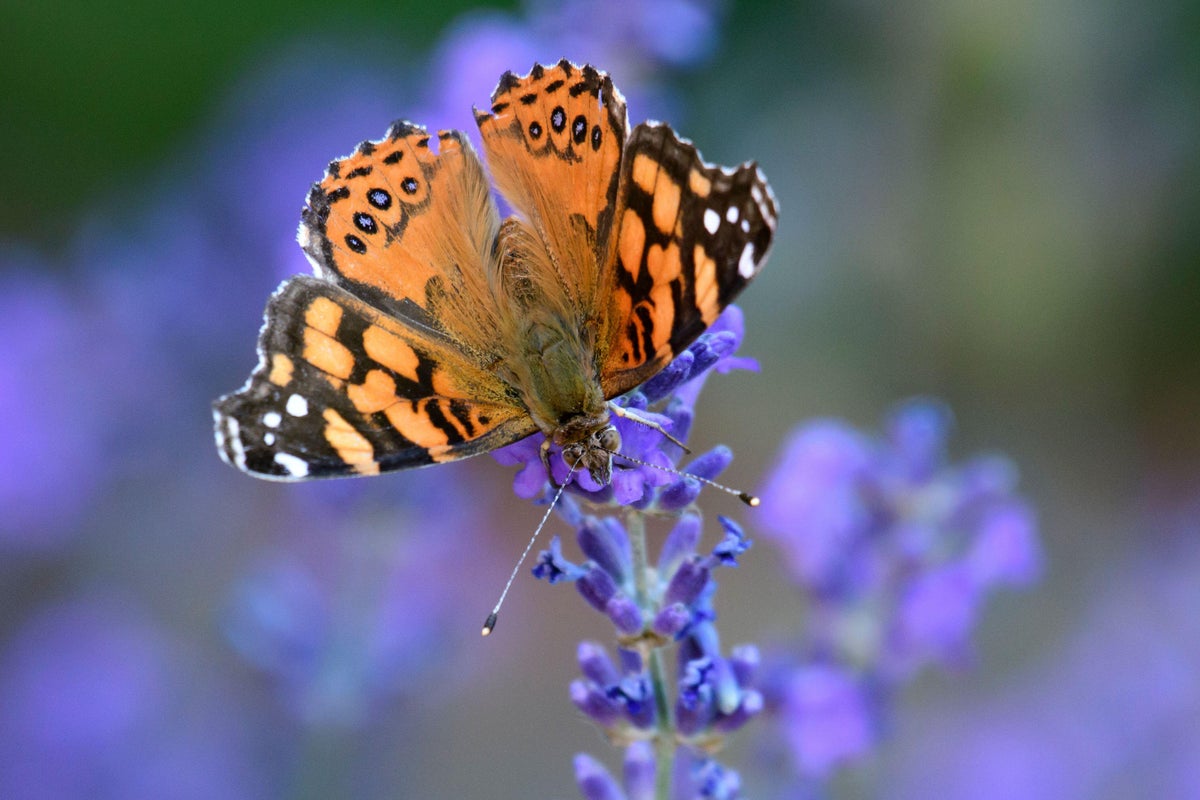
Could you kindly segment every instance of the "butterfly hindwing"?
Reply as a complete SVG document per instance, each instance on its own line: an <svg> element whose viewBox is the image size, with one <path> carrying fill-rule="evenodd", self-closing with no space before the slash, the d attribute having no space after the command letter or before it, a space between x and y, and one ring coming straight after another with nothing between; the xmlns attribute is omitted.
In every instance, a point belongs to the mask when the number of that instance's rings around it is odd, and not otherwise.
<svg viewBox="0 0 1200 800"><path fill-rule="evenodd" d="M285 480L375 473L448 461L485 452L528 435L535 429L531 420L503 384L471 362L448 337L380 311L326 280L299 276L283 284L269 302L259 345L260 362L243 389L218 400L214 409L219 450L228 463L261 477Z"/></svg>
<svg viewBox="0 0 1200 800"><path fill-rule="evenodd" d="M664 123L642 123L635 128L625 149L621 173L621 200L617 244L608 296L605 358L600 374L606 398L621 394L647 380L701 334L761 269L772 240L778 214L774 195L759 169L752 162L730 169L705 163L692 143L679 137Z"/></svg>

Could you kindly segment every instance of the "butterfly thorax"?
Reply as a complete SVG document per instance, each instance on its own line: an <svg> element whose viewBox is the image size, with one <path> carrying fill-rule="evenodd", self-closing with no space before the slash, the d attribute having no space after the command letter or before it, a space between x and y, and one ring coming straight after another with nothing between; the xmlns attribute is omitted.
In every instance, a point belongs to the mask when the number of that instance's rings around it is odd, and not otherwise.
<svg viewBox="0 0 1200 800"><path fill-rule="evenodd" d="M520 335L512 339L522 345L507 364L508 379L520 394L533 420L550 441L562 448L566 463L588 471L599 484L606 485L611 477L611 452L619 447L619 438L612 424L598 376L593 369L580 370L580 364L595 364L595 326L565 319L554 313L529 309L519 322Z"/></svg>

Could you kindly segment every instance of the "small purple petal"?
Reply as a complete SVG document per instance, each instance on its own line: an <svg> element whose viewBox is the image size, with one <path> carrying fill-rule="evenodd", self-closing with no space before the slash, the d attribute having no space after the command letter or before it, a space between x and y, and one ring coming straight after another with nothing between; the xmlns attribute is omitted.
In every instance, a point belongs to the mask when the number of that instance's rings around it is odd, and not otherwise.
<svg viewBox="0 0 1200 800"><path fill-rule="evenodd" d="M784 732L797 768L803 774L819 778L828 776L835 766L863 754L875 742L869 706L859 687L849 675L834 667L810 666L796 672L788 684L781 713Z"/></svg>
<svg viewBox="0 0 1200 800"><path fill-rule="evenodd" d="M687 626L691 619L691 614L685 605L677 602L665 607L656 615L652 626L654 631L665 637L674 638Z"/></svg>
<svg viewBox="0 0 1200 800"><path fill-rule="evenodd" d="M660 575L668 575L673 573L684 557L695 552L702 534L701 517L693 513L682 516L667 537L663 545L657 566Z"/></svg>
<svg viewBox="0 0 1200 800"><path fill-rule="evenodd" d="M686 403L677 397L673 397L668 403L665 413L671 419L673 423L670 429L675 437L681 441L686 442L693 424L694 416L692 408Z"/></svg>
<svg viewBox="0 0 1200 800"><path fill-rule="evenodd" d="M1019 500L991 509L979 522L975 539L967 556L967 564L976 582L983 587L1003 583L1021 585L1030 583L1040 575L1043 558L1037 533L1037 524L1031 509Z"/></svg>
<svg viewBox="0 0 1200 800"><path fill-rule="evenodd" d="M618 722L622 714L622 709L621 705L609 697L597 687L576 679L569 685L569 696L572 703L582 712L602 727L607 728L611 727Z"/></svg>
<svg viewBox="0 0 1200 800"><path fill-rule="evenodd" d="M617 587L611 576L605 571L594 564L589 563L583 566L583 574L576 582L576 586L580 594L598 611L606 612L608 602L617 593Z"/></svg>
<svg viewBox="0 0 1200 800"><path fill-rule="evenodd" d="M765 705L764 699L761 693L756 690L746 690L740 693L740 702L733 712L719 717L714 723L714 729L723 733L730 733L742 727L750 720L761 713Z"/></svg>
<svg viewBox="0 0 1200 800"><path fill-rule="evenodd" d="M739 525L731 519L719 515L718 520L725 529L725 534L723 538L714 549L712 553L713 558L720 564L724 566L737 566L737 558L748 550L752 546L752 542L747 538Z"/></svg>
<svg viewBox="0 0 1200 800"><path fill-rule="evenodd" d="M547 580L552 585L560 582L577 580L585 574L585 570L579 566L572 563L562 555L560 538L556 536L551 539L550 549L539 552L538 561L532 569L532 573L535 578Z"/></svg>
<svg viewBox="0 0 1200 800"><path fill-rule="evenodd" d="M641 610L633 600L623 593L618 593L611 598L606 607L605 612L620 632L625 635L631 635L641 632L643 625Z"/></svg>
<svg viewBox="0 0 1200 800"><path fill-rule="evenodd" d="M631 555L629 542L626 532L617 519L610 517L599 519L588 516L577 532L578 543L584 554L612 577L619 586L624 583L629 572Z"/></svg>
<svg viewBox="0 0 1200 800"><path fill-rule="evenodd" d="M656 763L652 745L645 741L639 741L630 745L626 750L624 761L624 781L629 800L654 800L655 792L655 767Z"/></svg>
<svg viewBox="0 0 1200 800"><path fill-rule="evenodd" d="M946 439L953 422L952 414L946 404L928 399L916 399L904 403L890 413L886 425L891 446L903 466L904 474L913 480L926 480L941 464L945 455Z"/></svg>
<svg viewBox="0 0 1200 800"><path fill-rule="evenodd" d="M729 448L723 445L718 446L694 459L684 467L682 471L688 474L711 480L715 478L729 466L733 459L733 453Z"/></svg>
<svg viewBox="0 0 1200 800"><path fill-rule="evenodd" d="M678 603L688 606L692 605L704 590L710 579L710 570L697 555L683 561L671 578L662 601L664 605Z"/></svg>
<svg viewBox="0 0 1200 800"><path fill-rule="evenodd" d="M599 644L589 641L582 641L577 648L577 660L582 673L590 680L601 685L611 685L617 683L620 678L620 674L605 649Z"/></svg>
<svg viewBox="0 0 1200 800"><path fill-rule="evenodd" d="M660 493L655 501L658 508L664 511L679 511L692 505L702 492L702 484L694 478L686 477L669 486Z"/></svg>
<svg viewBox="0 0 1200 800"><path fill-rule="evenodd" d="M739 685L744 687L752 684L758 672L761 662L761 655L757 646L750 644L737 645L731 650L730 661Z"/></svg>
<svg viewBox="0 0 1200 800"><path fill-rule="evenodd" d="M946 663L957 663L966 656L970 633L976 619L980 597L979 589L965 568L952 566L921 575L914 580L901 599L897 614L894 644L902 666L916 667L924 658L934 658Z"/></svg>
<svg viewBox="0 0 1200 800"><path fill-rule="evenodd" d="M640 390L649 402L657 402L668 395L690 376L695 358L691 351L686 350L681 353L664 369L644 384Z"/></svg>
<svg viewBox="0 0 1200 800"><path fill-rule="evenodd" d="M625 794L603 765L587 754L580 753L576 755L574 760L575 780L585 800L627 800Z"/></svg>

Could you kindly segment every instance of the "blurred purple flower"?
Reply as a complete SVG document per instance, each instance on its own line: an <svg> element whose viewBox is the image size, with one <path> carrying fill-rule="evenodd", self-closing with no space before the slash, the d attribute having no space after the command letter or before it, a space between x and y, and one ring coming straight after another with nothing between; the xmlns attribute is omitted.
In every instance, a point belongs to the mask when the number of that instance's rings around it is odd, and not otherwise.
<svg viewBox="0 0 1200 800"><path fill-rule="evenodd" d="M1042 800L1065 797L1117 796L1179 798L1200 797L1200 597L1196 589L1200 566L1200 517L1194 516L1155 552L1121 560L1119 568L1095 581L1100 590L1075 621L1057 648L1007 676L1001 688L982 698L973 693L969 702L947 700L909 720L881 768L891 795L899 798L970 797L985 800L1014 797Z"/></svg>
<svg viewBox="0 0 1200 800"><path fill-rule="evenodd" d="M84 347L102 336L103 326L80 301L30 257L9 250L0 255L0 295L6 298L6 312L0 319L0 336L6 344L4 358L0 360L0 486L0 548L38 551L58 546L76 534L88 506L104 482L104 454L113 437L107 422L113 407L109 395L96 389L119 375L106 373L115 355L110 351L94 352Z"/></svg>
<svg viewBox="0 0 1200 800"><path fill-rule="evenodd" d="M346 506L309 492L299 499L298 520L284 542L262 554L258 567L247 570L232 592L223 625L227 641L251 665L269 678L287 710L309 726L354 729L378 719L395 702L428 694L427 676L439 675L437 684L447 691L473 674L473 661L459 658L460 649L476 641L476 618L482 599L462 590L475 571L487 568L490 543L482 537L475 506L454 502L463 492L463 484L448 484L427 473L413 476L413 487L389 504L387 514L347 513ZM397 537L397 518L406 535ZM464 551L474 552L473 559L463 560ZM372 506L359 500L358 509Z"/></svg>
<svg viewBox="0 0 1200 800"><path fill-rule="evenodd" d="M268 796L250 742L251 732L225 687L215 685L210 671L195 663L195 653L181 651L161 630L123 600L94 595L48 606L26 620L0 656L0 791L0 796L14 800L54 800L78 797L129 800L141 798L248 798Z"/></svg>
<svg viewBox="0 0 1200 800"><path fill-rule="evenodd" d="M945 463L951 416L942 404L918 399L899 406L887 418L885 438L877 440L838 421L817 421L801 427L786 441L778 463L766 481L756 518L766 535L781 548L790 576L809 603L808 625L793 648L772 654L766 690L799 774L824 779L835 766L863 755L873 743L883 714L882 699L929 662L950 666L967 662L971 656L970 638L988 591L1000 585L1026 585L1040 573L1042 557L1033 513L1016 491L1016 472L1009 461L995 456L976 458L956 467Z"/></svg>

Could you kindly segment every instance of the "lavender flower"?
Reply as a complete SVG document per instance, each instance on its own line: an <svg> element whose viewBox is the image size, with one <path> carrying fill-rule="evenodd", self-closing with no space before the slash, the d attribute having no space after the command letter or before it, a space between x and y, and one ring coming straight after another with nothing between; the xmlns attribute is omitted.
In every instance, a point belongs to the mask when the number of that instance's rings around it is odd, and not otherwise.
<svg viewBox="0 0 1200 800"><path fill-rule="evenodd" d="M215 664L173 638L131 602L109 593L96 592L41 607L22 623L0 653L0 789L0 796L17 800L54 800L71 797L130 798L250 798L270 796L252 749L252 721L239 712L239 703L230 701L231 687L216 678Z"/></svg>
<svg viewBox="0 0 1200 800"><path fill-rule="evenodd" d="M601 763L587 754L577 754L575 761L576 782L585 800L655 800L658 796L655 785L656 761L653 749L648 742L634 742L626 748L622 780L618 782ZM710 757L691 751L684 751L676 761L673 771L670 800L738 800L741 796L741 782L738 774L723 767Z"/></svg>
<svg viewBox="0 0 1200 800"><path fill-rule="evenodd" d="M956 467L946 464L946 440L951 420L944 405L918 399L900 406L887 417L885 437L877 440L836 421L818 421L801 427L786 442L778 464L767 479L757 522L782 551L789 574L810 605L806 628L789 654L774 654L765 689L799 775L824 779L838 766L867 752L879 735L883 699L927 664L958 665L970 658L970 636L987 593L998 586L1027 584L1040 572L1041 554L1032 510L1016 492L1015 469L1001 457L978 457Z"/></svg>
<svg viewBox="0 0 1200 800"><path fill-rule="evenodd" d="M677 798L733 798L740 795L740 777L703 754L711 752L730 734L762 711L765 699L755 686L760 658L756 647L744 644L725 656L720 647L713 598L717 587L712 575L718 568L735 566L751 545L738 523L718 516L723 535L707 553L700 549L702 522L695 504L702 483L688 475L671 475L681 449L649 427L619 418L624 452L661 469L636 464L616 471L611 486L601 488L578 476L560 502L559 515L576 529L576 541L587 561L577 565L564 556L558 537L541 553L532 573L552 583L573 582L584 600L614 623L618 644L616 661L597 642L583 641L577 654L582 677L570 685L570 698L577 708L603 729L612 741L627 744L627 786L623 789L588 755L576 757L577 780L586 798L662 797L668 784ZM742 334L741 312L731 306L717 323L655 378L619 402L686 438L697 393L709 371L755 365L733 356ZM513 485L519 496L548 496L546 471L539 455L541 437L532 437L497 454L500 463L521 466ZM682 468L693 477L714 478L727 466L733 456L721 446L695 458ZM675 518L653 568L646 553L646 518L650 514ZM670 646L676 647L672 698L663 659ZM560 483L567 477L557 453L552 466ZM622 512L622 517L586 514L580 504L599 511Z"/></svg>

